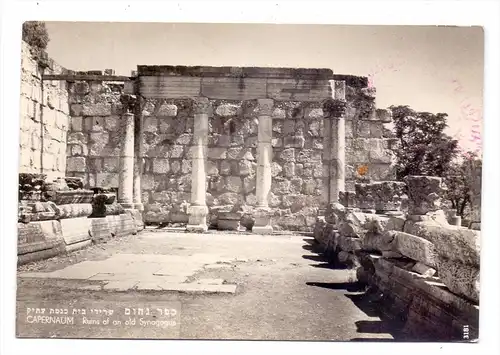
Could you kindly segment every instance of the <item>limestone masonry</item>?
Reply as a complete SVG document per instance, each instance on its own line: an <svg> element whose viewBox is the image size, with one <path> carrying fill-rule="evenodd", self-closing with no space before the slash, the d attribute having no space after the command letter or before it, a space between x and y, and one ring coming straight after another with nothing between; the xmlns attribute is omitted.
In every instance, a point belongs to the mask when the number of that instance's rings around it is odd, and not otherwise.
<svg viewBox="0 0 500 355"><path fill-rule="evenodd" d="M478 331L479 275L480 215L474 216L470 229L449 224L441 203L444 185L439 177L409 176L403 181L395 181L391 149L394 139L390 110L376 108L375 94L366 77L334 74L330 69L250 68L219 67L139 66L131 77L115 76L112 71L75 72L60 67L43 53L36 53L24 43L22 49L18 253L19 264L51 257L112 238L136 233L147 225L182 226L188 231L205 232L209 229L244 231L256 234L271 234L278 230L312 231L317 242L334 264L357 269L358 280L391 306L384 310L403 321L410 333L426 329L447 339L461 337L463 325L474 338ZM471 193L474 205L480 205L480 177L479 173Z"/></svg>
<svg viewBox="0 0 500 355"><path fill-rule="evenodd" d="M268 139L269 165L262 169L270 177L270 188L265 193L271 216L271 225L276 229L312 230L318 209L325 207L332 190L338 185L336 174L339 164L334 156L338 145L344 146L346 164L342 182L349 190L354 188L354 181L360 178L379 180L392 178L390 145L392 132L386 127L391 120L388 111L375 109L375 91L367 87L365 78L336 76L328 69L300 69L139 66L138 76L127 82L77 81L68 83L71 120L67 143L67 176L83 177L86 187L105 186L118 187L121 148L126 127L120 97L126 94L136 94L135 124L136 158L141 156L140 200L144 207L144 219L147 224L187 223L192 191L195 129L200 122L195 121L196 99L206 98L208 126L202 151L205 179L205 199L212 225L216 225L215 212L224 206L237 207L244 216L258 203L257 191L259 148L266 146L266 142L259 142L259 128ZM328 100L345 101L345 110L336 117L329 111ZM269 128L259 115L259 100L267 99ZM337 121L342 121L342 137L338 137ZM251 229L252 219L244 219L243 224ZM358 174L365 169L367 174Z"/></svg>

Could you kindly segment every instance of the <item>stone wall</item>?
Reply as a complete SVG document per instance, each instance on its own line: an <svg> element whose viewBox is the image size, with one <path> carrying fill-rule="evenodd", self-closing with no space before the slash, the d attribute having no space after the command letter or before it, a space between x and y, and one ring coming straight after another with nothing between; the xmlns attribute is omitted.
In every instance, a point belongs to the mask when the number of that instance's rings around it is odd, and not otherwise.
<svg viewBox="0 0 500 355"><path fill-rule="evenodd" d="M51 80L42 81L42 74L59 74L66 70L52 60L43 52L37 52L22 40L21 65L20 125L20 152L19 173L45 173L49 179L65 175L66 161L66 142L69 123L69 113L67 85L65 81Z"/></svg>
<svg viewBox="0 0 500 355"><path fill-rule="evenodd" d="M255 113L258 98L273 99L272 120L272 180L269 204L272 210L272 225L279 229L312 230L319 209L325 207L328 198L325 192L329 182L328 164L322 165L326 139L332 139L325 136L323 103L333 95L330 81L336 78L346 82L347 111L346 116L346 189L353 189L354 181L365 179L381 180L391 178L390 129L387 125L391 118L387 111L375 109L374 89L368 89L366 77L336 76L328 69L166 67L138 66L138 76L128 82L78 81L68 83L71 123L67 149L67 175L83 178L86 187L118 187L119 158L123 134L121 97L125 94L136 94L140 104L136 112L136 138L140 137L142 148L142 165L141 189L145 223L187 223L191 192L191 152L194 125L193 98L208 97L210 104L206 165L206 199L209 209L228 205L237 206L248 212L256 203L256 181L258 118ZM141 119L143 133L139 136L137 127Z"/></svg>
<svg viewBox="0 0 500 355"><path fill-rule="evenodd" d="M346 81L346 96L347 106L345 130L346 134L346 191L354 191L354 184L365 179L377 181L391 180L395 179L395 171L391 167L394 158L389 149L394 141L394 134L392 130L392 115L388 109L377 109L375 99L376 92L375 88L368 88L366 81L356 77L343 77Z"/></svg>
<svg viewBox="0 0 500 355"><path fill-rule="evenodd" d="M480 232L466 228L449 225L441 208L441 197L443 193L442 179L437 177L419 176L408 176L404 182L388 182L364 184L357 184L353 206L347 207L337 204L330 205L324 220L318 219L314 234L316 240L335 266L357 268L358 281L370 286L366 296L378 303L377 307L383 315L401 322L401 329L413 339L426 340L464 340L464 325L468 327L468 340L477 339L479 327L480 249ZM403 211L403 201L408 198L406 212Z"/></svg>
<svg viewBox="0 0 500 355"><path fill-rule="evenodd" d="M68 86L70 110L70 132L68 133L66 154L67 158L66 175L69 176L82 178L86 188L97 187L118 187L118 177L120 146L124 127L120 124L122 107L120 99L124 89L124 82L80 81L68 82Z"/></svg>

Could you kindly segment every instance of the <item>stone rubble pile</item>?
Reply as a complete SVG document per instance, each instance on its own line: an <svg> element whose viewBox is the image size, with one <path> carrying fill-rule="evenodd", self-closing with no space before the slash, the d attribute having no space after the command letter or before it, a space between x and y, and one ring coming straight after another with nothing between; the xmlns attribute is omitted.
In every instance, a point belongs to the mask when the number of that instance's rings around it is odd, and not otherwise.
<svg viewBox="0 0 500 355"><path fill-rule="evenodd" d="M445 213L442 209L441 198L444 188L441 178L425 176L408 176L404 182L375 182L355 185L355 193L342 193L339 200L349 207L338 203L330 204L324 216L318 218L314 232L315 238L333 264L357 269L358 280L383 295L386 315L403 320L405 331L417 333L427 330L438 333L445 339L456 338L461 340L463 324L469 324L469 332L478 335L480 232L449 224Z"/></svg>
<svg viewBox="0 0 500 355"><path fill-rule="evenodd" d="M27 174L21 173L19 177L18 239L18 264L23 264L34 261L48 258L64 253L84 248L94 243L102 242L114 236L123 236L136 233L141 228L142 216L134 211L126 210L116 202L116 193L89 190L83 189L83 182L77 178L58 178L49 182L44 174Z"/></svg>

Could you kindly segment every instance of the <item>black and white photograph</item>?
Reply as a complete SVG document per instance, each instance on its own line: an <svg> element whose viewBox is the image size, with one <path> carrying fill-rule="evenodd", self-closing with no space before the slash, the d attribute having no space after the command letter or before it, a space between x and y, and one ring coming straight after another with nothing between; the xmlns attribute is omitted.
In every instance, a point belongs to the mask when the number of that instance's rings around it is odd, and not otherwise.
<svg viewBox="0 0 500 355"><path fill-rule="evenodd" d="M2 238L17 239L15 338L25 339L241 340L401 343L415 342L476 343L481 337L479 320L488 309L481 308L482 221L484 106L485 30L482 26L338 24L60 21L37 19L19 23L20 61L19 115L18 144L8 152L18 157L17 190L17 237L3 234Z"/></svg>

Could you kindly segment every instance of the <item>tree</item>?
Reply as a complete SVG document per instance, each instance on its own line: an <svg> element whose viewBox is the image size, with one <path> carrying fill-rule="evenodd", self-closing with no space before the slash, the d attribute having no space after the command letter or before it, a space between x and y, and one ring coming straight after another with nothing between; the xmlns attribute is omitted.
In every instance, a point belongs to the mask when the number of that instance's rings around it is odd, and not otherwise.
<svg viewBox="0 0 500 355"><path fill-rule="evenodd" d="M398 180L402 180L406 175L417 175L438 176L443 177L450 167L451 163L458 154L458 141L445 134L444 130L447 126L447 114L443 113L434 114L426 112L416 112L408 106L391 106L397 141L392 148L396 157L396 175Z"/></svg>
<svg viewBox="0 0 500 355"><path fill-rule="evenodd" d="M450 168L445 175L445 183L447 188L446 193L447 199L451 202L452 208L456 210L457 214L463 218L466 213L466 209L469 204L470 206L471 198L471 190L473 183L474 185L475 174L477 174L477 169L482 169L482 161L474 152L468 152L463 155L463 160L453 162L450 166Z"/></svg>
<svg viewBox="0 0 500 355"><path fill-rule="evenodd" d="M23 23L22 32L22 39L34 48L41 50L45 50L46 49L50 39L44 22L36 21L28 21Z"/></svg>

